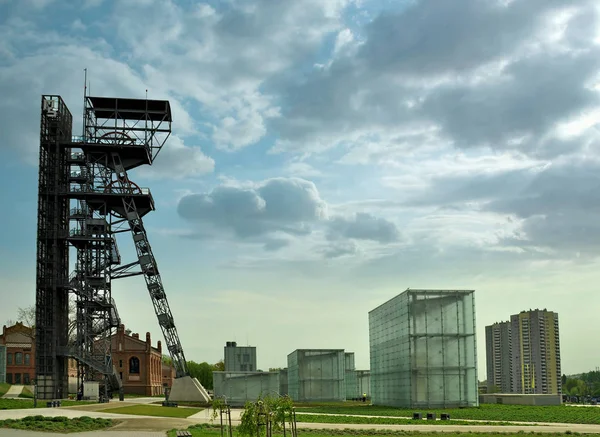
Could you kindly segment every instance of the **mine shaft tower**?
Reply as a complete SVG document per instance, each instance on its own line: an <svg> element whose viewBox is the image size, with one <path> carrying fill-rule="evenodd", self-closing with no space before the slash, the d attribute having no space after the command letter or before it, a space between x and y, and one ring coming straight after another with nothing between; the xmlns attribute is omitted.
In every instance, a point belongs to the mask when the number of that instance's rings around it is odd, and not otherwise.
<svg viewBox="0 0 600 437"><path fill-rule="evenodd" d="M129 179L128 171L143 165L151 165L170 135L172 121L170 103L164 100L110 98L85 96L83 128L83 136L74 137L72 133L72 115L60 96L45 94L42 98L40 143L36 297L36 376L39 399L64 398L68 393L68 358L75 358L78 364L78 382L101 380L106 393L122 390L122 383L111 357L112 336L120 320L112 293L112 280L137 275L144 277L166 344L178 377L187 376L186 361L154 256L141 218L154 209L154 201L149 189L139 187ZM131 232L137 256L136 260L122 265L115 235L124 232ZM69 301L74 301L76 307L75 334L69 334ZM69 262L70 251L77 255L73 264Z"/></svg>

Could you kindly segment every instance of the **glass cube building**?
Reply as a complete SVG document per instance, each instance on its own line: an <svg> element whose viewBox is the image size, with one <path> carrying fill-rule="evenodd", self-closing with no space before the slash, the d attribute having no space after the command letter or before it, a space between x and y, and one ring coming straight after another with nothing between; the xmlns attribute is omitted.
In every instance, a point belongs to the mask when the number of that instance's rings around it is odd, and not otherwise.
<svg viewBox="0 0 600 437"><path fill-rule="evenodd" d="M248 401L256 401L258 397L267 395L278 396L280 388L280 377L279 372L233 372L215 371L213 374L214 398L224 398L231 406L242 406Z"/></svg>
<svg viewBox="0 0 600 437"><path fill-rule="evenodd" d="M474 290L415 290L409 289L369 312L369 331L371 375L371 394L372 404L411 408L448 408L478 405L478 390L476 350Z"/></svg>
<svg viewBox="0 0 600 437"><path fill-rule="evenodd" d="M288 394L295 401L342 401L346 399L345 381L345 354L343 349L330 350L326 349L304 349L295 351L288 355Z"/></svg>
<svg viewBox="0 0 600 437"><path fill-rule="evenodd" d="M288 391L288 370L289 369L285 368L279 370L279 393L281 396L285 396L289 394Z"/></svg>

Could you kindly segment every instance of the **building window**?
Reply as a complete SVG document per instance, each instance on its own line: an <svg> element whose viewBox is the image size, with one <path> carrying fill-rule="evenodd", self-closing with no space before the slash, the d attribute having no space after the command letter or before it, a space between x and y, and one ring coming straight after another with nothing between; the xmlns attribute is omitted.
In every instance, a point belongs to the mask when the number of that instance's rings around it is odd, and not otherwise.
<svg viewBox="0 0 600 437"><path fill-rule="evenodd" d="M12 384L13 382L12 373L7 373L6 376L6 381L8 384Z"/></svg>
<svg viewBox="0 0 600 437"><path fill-rule="evenodd" d="M119 360L119 367L122 368L123 366L123 360Z"/></svg>
<svg viewBox="0 0 600 437"><path fill-rule="evenodd" d="M15 382L13 383L17 384L21 384L21 375L20 373L16 373L15 376Z"/></svg>
<svg viewBox="0 0 600 437"><path fill-rule="evenodd" d="M12 353L8 353L7 356L7 365L12 365L13 363L13 355Z"/></svg>
<svg viewBox="0 0 600 437"><path fill-rule="evenodd" d="M24 363L27 367L28 366L30 365L30 354L25 354L25 358Z"/></svg>
<svg viewBox="0 0 600 437"><path fill-rule="evenodd" d="M132 374L139 374L140 372L140 366L139 359L136 357L131 357L129 361L129 373Z"/></svg>
<svg viewBox="0 0 600 437"><path fill-rule="evenodd" d="M19 352L15 353L15 364L18 365L22 365L23 363L23 353Z"/></svg>
<svg viewBox="0 0 600 437"><path fill-rule="evenodd" d="M30 378L28 373L24 373L23 376L23 383L26 384L30 384Z"/></svg>

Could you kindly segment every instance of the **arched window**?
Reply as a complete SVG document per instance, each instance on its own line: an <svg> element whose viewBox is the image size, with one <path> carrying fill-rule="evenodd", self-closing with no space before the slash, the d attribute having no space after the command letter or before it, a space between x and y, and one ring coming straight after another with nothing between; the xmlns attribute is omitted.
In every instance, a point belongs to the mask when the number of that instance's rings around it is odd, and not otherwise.
<svg viewBox="0 0 600 437"><path fill-rule="evenodd" d="M139 374L140 372L140 366L139 359L135 356L130 358L129 363L129 373L132 374Z"/></svg>

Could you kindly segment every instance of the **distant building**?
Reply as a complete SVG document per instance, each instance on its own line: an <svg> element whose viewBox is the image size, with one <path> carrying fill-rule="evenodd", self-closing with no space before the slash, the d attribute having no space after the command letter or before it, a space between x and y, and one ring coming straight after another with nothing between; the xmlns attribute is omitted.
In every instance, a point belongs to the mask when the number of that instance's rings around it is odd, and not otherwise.
<svg viewBox="0 0 600 437"><path fill-rule="evenodd" d="M224 360L225 372L245 372L243 371L253 372L257 371L257 366L256 347L250 346L237 346L237 342L226 342L226 346L224 348Z"/></svg>
<svg viewBox="0 0 600 437"><path fill-rule="evenodd" d="M511 357L513 373L512 386L512 393L535 394L562 394L561 373L561 367L558 314L551 311L536 309L519 313L511 316Z"/></svg>
<svg viewBox="0 0 600 437"><path fill-rule="evenodd" d="M24 325L19 321L14 325L9 327L3 326L2 336L0 334L0 344L6 346L6 382L10 384L31 384L35 376L35 331L30 327Z"/></svg>
<svg viewBox="0 0 600 437"><path fill-rule="evenodd" d="M139 338L139 334L135 333L130 335L126 334L124 325L120 325L112 338L111 350L113 362L122 381L124 392L128 394L137 394L149 396L164 394L164 384L172 384L172 378L169 382L168 371L164 371L162 360L162 346L159 340L156 348L152 346L150 332L146 333L145 341Z"/></svg>
<svg viewBox="0 0 600 437"><path fill-rule="evenodd" d="M168 365L164 363L162 363L162 371L163 385L162 383L163 388L166 387L171 388L173 384L173 382L176 376L176 372L174 367L172 365Z"/></svg>
<svg viewBox="0 0 600 437"><path fill-rule="evenodd" d="M409 289L369 312L370 369L371 373L371 398L373 404L409 408L435 408L473 406L478 406L478 387L476 353L474 290L417 290Z"/></svg>
<svg viewBox="0 0 600 437"><path fill-rule="evenodd" d="M512 373L511 350L511 322L500 322L486 327L486 354L487 376L487 393L511 393L512 389Z"/></svg>
<svg viewBox="0 0 600 437"><path fill-rule="evenodd" d="M6 346L0 344L0 383L5 383L6 381Z"/></svg>

